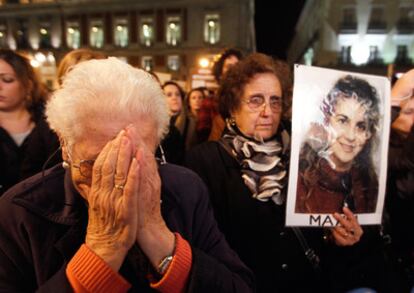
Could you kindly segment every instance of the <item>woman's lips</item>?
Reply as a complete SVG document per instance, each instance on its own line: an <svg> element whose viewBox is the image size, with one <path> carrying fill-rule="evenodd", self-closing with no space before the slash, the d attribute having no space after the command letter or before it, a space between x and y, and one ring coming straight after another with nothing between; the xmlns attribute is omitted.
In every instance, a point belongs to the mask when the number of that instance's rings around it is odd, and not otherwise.
<svg viewBox="0 0 414 293"><path fill-rule="evenodd" d="M355 146L353 145L346 144L342 143L340 143L341 146L344 151L348 153L352 153L354 150Z"/></svg>

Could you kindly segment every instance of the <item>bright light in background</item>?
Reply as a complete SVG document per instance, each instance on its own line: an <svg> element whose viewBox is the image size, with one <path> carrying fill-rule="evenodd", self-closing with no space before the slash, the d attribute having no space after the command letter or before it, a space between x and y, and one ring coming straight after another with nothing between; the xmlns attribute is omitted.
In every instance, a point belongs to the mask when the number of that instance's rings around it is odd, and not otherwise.
<svg viewBox="0 0 414 293"><path fill-rule="evenodd" d="M48 62L53 63L55 63L55 58L53 54L54 53L49 52L47 56L47 58Z"/></svg>
<svg viewBox="0 0 414 293"><path fill-rule="evenodd" d="M75 32L73 28L71 27L68 28L68 33L71 34L73 34Z"/></svg>
<svg viewBox="0 0 414 293"><path fill-rule="evenodd" d="M40 32L42 35L46 35L48 32L45 28L41 28L40 31Z"/></svg>
<svg viewBox="0 0 414 293"><path fill-rule="evenodd" d="M404 73L398 72L400 73L396 73L395 76L397 79L401 78L402 77Z"/></svg>
<svg viewBox="0 0 414 293"><path fill-rule="evenodd" d="M357 65L361 65L367 63L370 54L368 45L364 41L360 40L359 39L352 47L351 52L351 56L353 63Z"/></svg>
<svg viewBox="0 0 414 293"><path fill-rule="evenodd" d="M92 28L93 33L94 32L98 32L98 28L95 26L93 27Z"/></svg>
<svg viewBox="0 0 414 293"><path fill-rule="evenodd" d="M35 68L39 67L40 65L40 64L37 60L33 59L30 61L31 66Z"/></svg>
<svg viewBox="0 0 414 293"><path fill-rule="evenodd" d="M209 65L209 60L206 58L201 58L200 57L199 62L200 67L205 68L207 68Z"/></svg>
<svg viewBox="0 0 414 293"><path fill-rule="evenodd" d="M35 59L40 63L44 63L46 61L46 57L43 53L39 52L37 52L34 56Z"/></svg>
<svg viewBox="0 0 414 293"><path fill-rule="evenodd" d="M123 31L123 27L119 25L117 27L117 31Z"/></svg>

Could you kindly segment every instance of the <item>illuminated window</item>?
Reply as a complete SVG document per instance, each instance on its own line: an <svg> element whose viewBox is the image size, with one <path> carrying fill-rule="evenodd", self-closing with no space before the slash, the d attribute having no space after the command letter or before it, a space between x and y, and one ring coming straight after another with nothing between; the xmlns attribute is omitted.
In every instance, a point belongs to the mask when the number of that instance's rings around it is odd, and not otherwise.
<svg viewBox="0 0 414 293"><path fill-rule="evenodd" d="M181 41L181 27L180 18L177 16L173 17L169 17L167 18L166 39L167 44L173 46L177 46Z"/></svg>
<svg viewBox="0 0 414 293"><path fill-rule="evenodd" d="M139 31L140 39L141 44L148 47L151 46L154 42L154 27L153 18L143 18L141 22Z"/></svg>
<svg viewBox="0 0 414 293"><path fill-rule="evenodd" d="M382 7L372 7L371 12L368 28L368 33L384 33L386 28L386 23L384 17L384 8Z"/></svg>
<svg viewBox="0 0 414 293"><path fill-rule="evenodd" d="M350 64L351 62L351 46L342 46L341 48L341 52L340 61L342 64Z"/></svg>
<svg viewBox="0 0 414 293"><path fill-rule="evenodd" d="M50 23L48 22L44 22L40 24L39 32L40 40L40 47L43 48L50 48L51 46L51 42Z"/></svg>
<svg viewBox="0 0 414 293"><path fill-rule="evenodd" d="M168 55L167 63L168 69L172 71L178 71L180 67L180 59L178 55L170 55L169 57Z"/></svg>
<svg viewBox="0 0 414 293"><path fill-rule="evenodd" d="M395 59L395 63L398 64L410 64L411 62L408 55L408 46L406 45L398 45L397 48L397 54Z"/></svg>
<svg viewBox="0 0 414 293"><path fill-rule="evenodd" d="M20 49L29 49L28 34L28 23L26 19L18 19L15 33L16 37L17 47Z"/></svg>
<svg viewBox="0 0 414 293"><path fill-rule="evenodd" d="M355 7L350 7L346 6L342 8L342 18L340 26L340 29L341 33L356 33L357 25L356 20L356 16Z"/></svg>
<svg viewBox="0 0 414 293"><path fill-rule="evenodd" d="M380 60L380 53L378 47L379 46L369 46L369 52L368 63L378 63Z"/></svg>
<svg viewBox="0 0 414 293"><path fill-rule="evenodd" d="M116 46L123 47L127 47L129 43L129 38L128 23L126 19L118 19L115 21L114 32L114 42Z"/></svg>
<svg viewBox="0 0 414 293"><path fill-rule="evenodd" d="M399 12L399 19L397 23L397 25L398 33L403 34L412 34L414 31L414 6L408 5L409 6L404 6L400 7Z"/></svg>
<svg viewBox="0 0 414 293"><path fill-rule="evenodd" d="M141 59L141 66L144 70L148 71L152 71L154 67L154 63L153 58L152 56L143 56Z"/></svg>
<svg viewBox="0 0 414 293"><path fill-rule="evenodd" d="M7 37L6 26L4 25L0 25L0 48L6 48L7 46Z"/></svg>
<svg viewBox="0 0 414 293"><path fill-rule="evenodd" d="M220 38L220 24L219 15L217 14L208 14L205 16L204 27L204 41L210 44L215 44L219 42Z"/></svg>
<svg viewBox="0 0 414 293"><path fill-rule="evenodd" d="M89 42L91 46L91 47L98 48L102 48L104 44L104 40L103 21L101 20L94 20L90 22L89 38Z"/></svg>
<svg viewBox="0 0 414 293"><path fill-rule="evenodd" d="M76 49L80 48L80 42L81 38L79 24L78 22L68 22L66 27L66 42L68 47L72 49Z"/></svg>

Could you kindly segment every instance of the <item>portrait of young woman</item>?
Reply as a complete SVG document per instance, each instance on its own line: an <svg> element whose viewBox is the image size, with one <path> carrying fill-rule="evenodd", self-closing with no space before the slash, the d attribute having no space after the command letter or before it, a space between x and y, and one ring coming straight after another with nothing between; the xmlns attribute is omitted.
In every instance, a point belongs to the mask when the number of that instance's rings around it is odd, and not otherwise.
<svg viewBox="0 0 414 293"><path fill-rule="evenodd" d="M310 122L298 146L298 153L296 184L296 198L293 212L300 214L325 214L342 213L343 208L347 207L356 214L372 214L376 212L379 192L380 168L377 158L381 139L381 124L383 116L381 108L383 98L378 90L367 77L346 73L338 74L330 88L320 99L316 105L318 118Z"/></svg>

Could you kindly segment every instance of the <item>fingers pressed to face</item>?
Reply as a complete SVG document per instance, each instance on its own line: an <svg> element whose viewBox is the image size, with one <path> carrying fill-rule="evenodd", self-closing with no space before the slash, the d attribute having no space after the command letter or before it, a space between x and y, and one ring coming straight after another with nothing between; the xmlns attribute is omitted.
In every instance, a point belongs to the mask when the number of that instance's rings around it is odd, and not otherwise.
<svg viewBox="0 0 414 293"><path fill-rule="evenodd" d="M127 181L128 171L130 168L132 156L132 145L129 138L125 135L121 137L120 146L119 150L116 164L116 168L114 178L114 182L115 186L119 185L121 186L125 185L126 179Z"/></svg>
<svg viewBox="0 0 414 293"><path fill-rule="evenodd" d="M101 187L106 186L113 186L114 176L119 148L121 142L121 138L125 135L125 131L123 129L117 136L114 140L109 141L104 147L99 154L94 164L93 171L92 185Z"/></svg>

